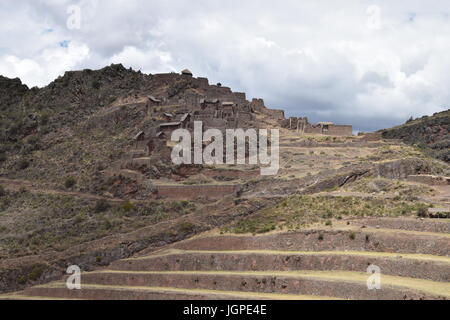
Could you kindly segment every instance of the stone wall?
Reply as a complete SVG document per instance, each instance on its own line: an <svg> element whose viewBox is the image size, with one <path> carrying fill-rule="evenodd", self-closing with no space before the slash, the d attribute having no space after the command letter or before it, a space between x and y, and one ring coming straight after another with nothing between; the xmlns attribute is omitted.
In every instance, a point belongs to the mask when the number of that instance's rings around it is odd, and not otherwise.
<svg viewBox="0 0 450 320"><path fill-rule="evenodd" d="M304 132L306 134L322 134L322 127L318 125L306 125Z"/></svg>
<svg viewBox="0 0 450 320"><path fill-rule="evenodd" d="M417 182L429 185L431 186L436 185L450 185L450 177L446 177L429 175L409 175L407 178L408 181Z"/></svg>
<svg viewBox="0 0 450 320"><path fill-rule="evenodd" d="M328 125L328 129L327 130L322 127L322 125L315 125L307 124L305 127L304 133L307 134L320 134L334 136L352 136L353 134L353 129L351 125Z"/></svg>
<svg viewBox="0 0 450 320"><path fill-rule="evenodd" d="M431 173L432 168L429 162L418 158L410 157L412 158L408 158L383 162L378 164L376 171L377 175L384 178L393 179L405 179L412 175L416 175L429 174Z"/></svg>
<svg viewBox="0 0 450 320"><path fill-rule="evenodd" d="M265 113L270 116L278 120L284 120L285 118L285 114L284 110L270 109L266 109Z"/></svg>
<svg viewBox="0 0 450 320"><path fill-rule="evenodd" d="M265 109L266 109L265 107L264 100L262 99L258 99L254 98L251 103L250 106L254 111L261 112Z"/></svg>
<svg viewBox="0 0 450 320"><path fill-rule="evenodd" d="M352 136L353 134L353 129L351 125L330 125L328 131L328 133L323 133L326 134L336 136Z"/></svg>
<svg viewBox="0 0 450 320"><path fill-rule="evenodd" d="M230 194L232 194L238 189L239 185L173 185L160 185L156 186L157 191L157 195L168 199L183 200L187 200L201 198L218 199Z"/></svg>
<svg viewBox="0 0 450 320"><path fill-rule="evenodd" d="M364 133L360 139L363 141L379 141L383 139L381 133L373 132L371 133Z"/></svg>

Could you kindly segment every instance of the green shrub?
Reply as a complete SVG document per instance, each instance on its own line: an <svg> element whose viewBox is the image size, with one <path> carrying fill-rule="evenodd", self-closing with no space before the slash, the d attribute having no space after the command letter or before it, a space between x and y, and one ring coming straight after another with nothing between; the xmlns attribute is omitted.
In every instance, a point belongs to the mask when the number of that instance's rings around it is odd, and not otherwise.
<svg viewBox="0 0 450 320"><path fill-rule="evenodd" d="M49 119L50 117L48 113L43 113L40 115L39 122L41 126L45 126L49 123Z"/></svg>
<svg viewBox="0 0 450 320"><path fill-rule="evenodd" d="M92 83L92 87L97 90L100 89L101 85L102 85L101 82L97 81L95 81Z"/></svg>
<svg viewBox="0 0 450 320"><path fill-rule="evenodd" d="M41 265L34 265L28 276L28 279L32 281L36 281L41 277L44 272L46 268L45 266Z"/></svg>
<svg viewBox="0 0 450 320"><path fill-rule="evenodd" d="M85 213L81 213L75 217L74 222L75 224L79 224L86 220L87 219L87 215Z"/></svg>
<svg viewBox="0 0 450 320"><path fill-rule="evenodd" d="M356 235L353 231L352 233L350 233L349 237L351 240L355 240L356 239Z"/></svg>
<svg viewBox="0 0 450 320"><path fill-rule="evenodd" d="M0 185L0 197L2 197L6 195L6 191L2 185Z"/></svg>
<svg viewBox="0 0 450 320"><path fill-rule="evenodd" d="M324 240L324 236L321 232L321 234L319 234L318 239L319 241L323 241Z"/></svg>
<svg viewBox="0 0 450 320"><path fill-rule="evenodd" d="M107 211L111 206L110 205L106 200L102 199L97 201L93 209L96 213L99 213Z"/></svg>
<svg viewBox="0 0 450 320"><path fill-rule="evenodd" d="M106 218L103 222L104 229L109 230L113 228L113 225L111 221L107 219Z"/></svg>
<svg viewBox="0 0 450 320"><path fill-rule="evenodd" d="M135 208L134 204L129 201L127 201L123 203L122 202L121 209L126 212L134 211L135 209Z"/></svg>
<svg viewBox="0 0 450 320"><path fill-rule="evenodd" d="M20 159L17 163L17 167L19 170L23 170L29 167L29 163L28 160L24 159Z"/></svg>
<svg viewBox="0 0 450 320"><path fill-rule="evenodd" d="M195 227L195 225L189 222L184 222L180 225L179 230L179 231L185 233L189 233L193 231Z"/></svg>
<svg viewBox="0 0 450 320"><path fill-rule="evenodd" d="M27 277L23 275L21 275L18 279L18 283L21 285L25 285L28 281Z"/></svg>
<svg viewBox="0 0 450 320"><path fill-rule="evenodd" d="M65 180L64 185L66 189L70 189L74 187L75 186L77 182L75 178L73 177L67 177Z"/></svg>
<svg viewBox="0 0 450 320"><path fill-rule="evenodd" d="M418 209L417 214L420 217L427 217L428 215L428 210L426 208L422 207Z"/></svg>

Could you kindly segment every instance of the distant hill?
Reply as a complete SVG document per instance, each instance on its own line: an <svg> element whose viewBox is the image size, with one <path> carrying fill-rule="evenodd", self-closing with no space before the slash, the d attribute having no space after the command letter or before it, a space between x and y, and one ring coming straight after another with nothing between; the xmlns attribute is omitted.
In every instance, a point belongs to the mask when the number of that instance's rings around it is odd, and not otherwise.
<svg viewBox="0 0 450 320"><path fill-rule="evenodd" d="M411 145L415 145L427 151L430 155L443 161L450 162L450 136L449 132L450 126L450 110L447 111L436 113L432 116L425 116L421 118L409 121L405 124L390 129L386 129L381 131L384 138L393 139L400 139L404 142Z"/></svg>

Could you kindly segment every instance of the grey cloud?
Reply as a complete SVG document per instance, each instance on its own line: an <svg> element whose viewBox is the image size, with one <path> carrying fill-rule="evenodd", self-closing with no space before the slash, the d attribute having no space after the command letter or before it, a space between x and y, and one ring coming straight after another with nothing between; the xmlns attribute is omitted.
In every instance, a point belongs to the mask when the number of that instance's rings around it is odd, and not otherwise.
<svg viewBox="0 0 450 320"><path fill-rule="evenodd" d="M212 83L220 82L238 91L246 91L250 97L263 97L270 107L284 108L289 115L308 116L312 121L327 120L354 124L359 130L374 130L403 122L409 117L440 111L444 105L450 105L450 97L446 85L450 79L450 26L447 1L425 1L391 2L350 0L344 3L330 0L265 2L254 0L243 1L131 0L127 1L107 0L25 0L0 2L0 25L3 31L0 35L0 72L12 77L18 76L31 85L44 85L67 68L99 68L114 61L150 73L179 70L188 67L197 75L208 77ZM80 30L68 30L66 26L68 5L78 4L82 10L82 26ZM374 31L367 27L367 8L374 4L381 8L380 28ZM71 40L69 48L58 48L58 42ZM410 21L411 12L415 14L414 19ZM50 27L53 32L42 32Z"/></svg>

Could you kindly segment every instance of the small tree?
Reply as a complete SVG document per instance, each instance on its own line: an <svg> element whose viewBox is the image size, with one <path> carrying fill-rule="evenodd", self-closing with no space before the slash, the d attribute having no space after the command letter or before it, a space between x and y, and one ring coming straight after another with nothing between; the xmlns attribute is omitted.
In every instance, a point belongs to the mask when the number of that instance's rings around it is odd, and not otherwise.
<svg viewBox="0 0 450 320"><path fill-rule="evenodd" d="M428 210L426 208L422 207L418 209L417 214L419 217L423 217L424 218L428 216Z"/></svg>
<svg viewBox="0 0 450 320"><path fill-rule="evenodd" d="M67 177L65 180L64 185L66 189L70 189L74 187L75 186L77 182L75 178L73 177Z"/></svg>
<svg viewBox="0 0 450 320"><path fill-rule="evenodd" d="M95 81L92 83L92 87L97 90L100 89L101 85L102 85L101 82L97 81Z"/></svg>
<svg viewBox="0 0 450 320"><path fill-rule="evenodd" d="M24 159L22 159L18 161L17 166L19 170L23 170L29 167L29 163L28 160Z"/></svg>
<svg viewBox="0 0 450 320"><path fill-rule="evenodd" d="M0 197L6 196L6 191L2 185L0 185Z"/></svg>
<svg viewBox="0 0 450 320"><path fill-rule="evenodd" d="M99 213L104 212L110 208L110 205L106 200L102 199L97 201L94 207L94 211L97 213Z"/></svg>

